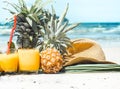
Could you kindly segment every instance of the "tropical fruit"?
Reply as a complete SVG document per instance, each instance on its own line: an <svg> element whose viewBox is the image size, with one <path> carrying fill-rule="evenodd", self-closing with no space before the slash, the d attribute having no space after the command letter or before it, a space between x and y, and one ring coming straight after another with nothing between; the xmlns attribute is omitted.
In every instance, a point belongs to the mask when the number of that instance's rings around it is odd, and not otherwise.
<svg viewBox="0 0 120 89"><path fill-rule="evenodd" d="M35 1L31 7L28 7L25 1L26 0L18 0L18 4L14 3L11 3L7 1L4 2L6 3L15 9L10 10L12 9L9 9L9 7L7 8L3 8L7 10L12 14L15 15L17 15L17 26L15 32L15 36L17 36L17 40L16 41L18 48L34 48L38 46L39 44L40 46L41 40L40 41L41 36L41 32L42 26L44 23L43 19L44 20L48 20L47 19L45 15L46 13L48 16L48 12L43 9L43 7L47 5L50 1L51 0L48 0L44 2L41 0L35 0Z"/></svg>
<svg viewBox="0 0 120 89"><path fill-rule="evenodd" d="M46 50L41 52L41 56L42 60L41 58L42 62L41 60L42 68L42 70L46 73L55 73L60 72L58 71L62 69L63 61L63 59L61 55L58 50L57 50L54 48L49 48L47 49Z"/></svg>
<svg viewBox="0 0 120 89"><path fill-rule="evenodd" d="M16 72L18 68L18 59L19 61L18 54L17 53L14 53L10 54L0 54L0 66L2 70L2 71L7 72Z"/></svg>
<svg viewBox="0 0 120 89"><path fill-rule="evenodd" d="M18 50L19 60L19 71L28 72L37 72L39 70L40 66L40 55L38 50L34 49L20 49Z"/></svg>
<svg viewBox="0 0 120 89"><path fill-rule="evenodd" d="M39 61L38 54L38 52L32 50L28 51L23 49L23 48L27 48L29 49L39 47L39 51L41 52L41 66L43 71L47 73L56 73L60 71L62 67L64 59L63 61L63 55L66 55L67 53L67 52L66 48L71 45L70 37L69 39L66 34L66 33L74 28L79 25L79 23L75 24L68 24L68 20L64 20L67 13L68 8L68 4L64 11L60 17L57 16L53 7L52 8L52 13L50 13L47 11L43 9L43 8L46 3L42 3L42 0L36 0L35 2L29 10L28 8L23 0L19 0L19 4L13 4L6 1L6 3L10 5L14 8L15 8L16 12L13 11L9 9L6 10L10 11L13 14L17 14L17 25L16 32L15 32L17 36L17 42L18 48L22 49L20 50L18 50L19 58L19 70L22 71L37 71L39 67L38 65ZM43 61L48 61L46 62L50 65L49 66L44 63L47 63ZM50 0L47 0L47 2L48 4ZM49 56L50 58L50 59L46 57ZM48 56L43 56L43 55L47 55ZM50 49L50 54L49 52ZM53 56L50 55L55 55Z"/></svg>
<svg viewBox="0 0 120 89"><path fill-rule="evenodd" d="M68 9L68 4L64 11L62 15L58 18L56 16L54 8L52 6L52 14L50 18L50 21L44 25L44 29L42 33L43 40L44 42L40 45L41 57L41 67L43 71L43 72L48 73L55 73L59 72L62 68L64 60L63 59L63 55L67 54L66 47L71 45L71 42L69 38L67 37L66 32L67 32L72 29L76 27L78 24L69 25L68 27L68 21L64 22L64 19Z"/></svg>

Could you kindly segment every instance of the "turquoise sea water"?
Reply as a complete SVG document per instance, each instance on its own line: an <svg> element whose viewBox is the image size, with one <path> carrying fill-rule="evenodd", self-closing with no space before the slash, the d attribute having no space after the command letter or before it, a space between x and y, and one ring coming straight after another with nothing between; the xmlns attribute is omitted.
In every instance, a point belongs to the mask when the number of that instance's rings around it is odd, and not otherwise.
<svg viewBox="0 0 120 89"><path fill-rule="evenodd" d="M120 23L81 23L80 25L73 30L68 33L68 36L71 38L82 38L82 37L95 39L98 40L120 40Z"/></svg>
<svg viewBox="0 0 120 89"><path fill-rule="evenodd" d="M112 45L119 46L120 44L120 23L115 22L111 23L113 22L109 23L110 22L102 23L97 22L95 23L80 23L80 25L69 32L67 33L68 37L72 38L70 39L83 38L89 38L95 40L103 46L106 46L104 45L108 46ZM10 32L12 27L12 23L6 23L8 24L2 23L0 23L0 49L5 50L6 50L6 44L9 39ZM16 39L14 36L13 41L17 40Z"/></svg>

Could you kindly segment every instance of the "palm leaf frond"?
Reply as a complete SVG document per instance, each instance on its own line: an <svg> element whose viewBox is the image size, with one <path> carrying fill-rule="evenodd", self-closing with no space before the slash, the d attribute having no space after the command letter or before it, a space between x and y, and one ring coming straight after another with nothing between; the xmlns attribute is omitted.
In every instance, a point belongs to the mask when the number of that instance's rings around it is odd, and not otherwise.
<svg viewBox="0 0 120 89"><path fill-rule="evenodd" d="M88 72L92 72L90 73L95 72L101 72L114 71L120 71L120 65L116 64L77 64L79 65L74 65L65 67L65 72L68 73L75 73Z"/></svg>

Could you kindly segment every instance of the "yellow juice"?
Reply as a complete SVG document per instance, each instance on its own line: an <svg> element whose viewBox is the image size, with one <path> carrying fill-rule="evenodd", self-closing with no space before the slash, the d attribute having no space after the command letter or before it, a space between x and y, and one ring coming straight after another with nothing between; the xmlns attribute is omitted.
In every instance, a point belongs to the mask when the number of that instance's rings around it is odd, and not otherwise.
<svg viewBox="0 0 120 89"><path fill-rule="evenodd" d="M39 70L40 64L40 55L38 50L32 49L20 49L18 50L19 58L19 71L31 72L35 72Z"/></svg>
<svg viewBox="0 0 120 89"><path fill-rule="evenodd" d="M0 54L0 65L1 69L0 70L6 72L16 72L18 68L18 58L19 58L17 53L14 53L10 54L6 55L8 54Z"/></svg>

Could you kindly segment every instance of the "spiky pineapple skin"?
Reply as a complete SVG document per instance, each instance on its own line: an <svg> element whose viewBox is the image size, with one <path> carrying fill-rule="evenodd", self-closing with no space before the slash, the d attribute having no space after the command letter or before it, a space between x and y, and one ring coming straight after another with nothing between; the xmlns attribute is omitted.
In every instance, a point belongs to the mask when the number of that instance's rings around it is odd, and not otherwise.
<svg viewBox="0 0 120 89"><path fill-rule="evenodd" d="M59 52L59 51L54 48L49 48L45 50L40 53L41 57L41 67L44 73L56 73L60 71L62 69L63 65L63 61L62 56Z"/></svg>

